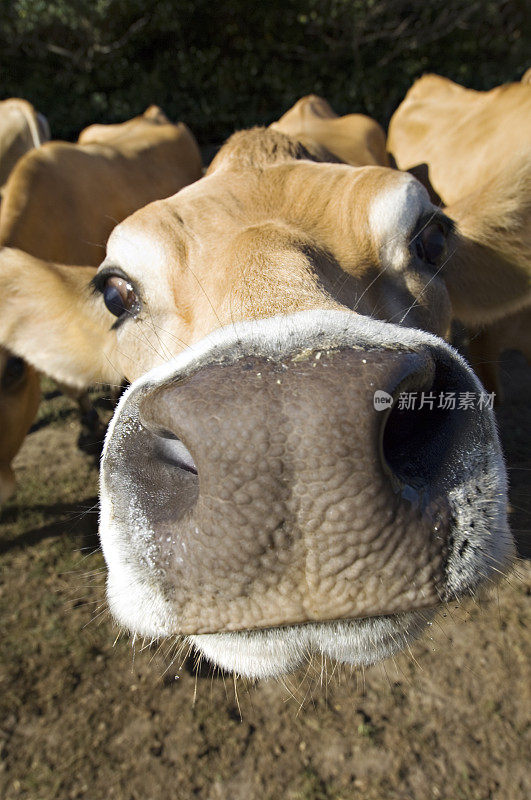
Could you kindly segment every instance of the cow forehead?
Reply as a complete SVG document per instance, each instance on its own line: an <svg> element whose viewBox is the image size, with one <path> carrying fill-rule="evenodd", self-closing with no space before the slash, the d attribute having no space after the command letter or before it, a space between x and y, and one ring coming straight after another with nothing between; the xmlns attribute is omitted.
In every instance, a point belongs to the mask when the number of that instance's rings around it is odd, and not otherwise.
<svg viewBox="0 0 531 800"><path fill-rule="evenodd" d="M182 227L178 214L172 213L172 208L162 201L155 201L132 215L113 229L108 241L106 262L114 262L119 265L128 265L140 268L147 268L151 265L158 266L165 261L169 247L175 248L181 240L179 234Z"/></svg>
<svg viewBox="0 0 531 800"><path fill-rule="evenodd" d="M137 211L114 228L109 238L107 248L108 255L134 261L140 256L145 255L146 248L152 247L155 252L169 246L189 234L201 235L217 223L212 213L215 207L234 205L235 194L245 196L250 188L251 178L242 181L241 176L232 176L230 183L216 175L209 175L184 188L171 197L155 201Z"/></svg>
<svg viewBox="0 0 531 800"><path fill-rule="evenodd" d="M297 226L310 234L317 233L315 207L321 202L340 217L346 203L356 206L352 218L357 242L361 247L363 238L372 240L383 261L399 268L407 264L407 255L404 251L404 239L410 235L420 217L435 210L424 187L412 175L381 167L362 167L301 161L244 173L215 172L186 187L170 198L154 202L136 212L113 230L108 245L108 260L144 271L168 266L168 259L184 260L188 246L205 246L213 242L216 249L222 247L224 234L229 239L237 232L247 227L273 221L289 222L290 210L308 202L308 213L297 213ZM290 183L295 175L304 187L306 177L315 179L315 187L304 201ZM356 191L342 194L336 187L345 180L353 184Z"/></svg>

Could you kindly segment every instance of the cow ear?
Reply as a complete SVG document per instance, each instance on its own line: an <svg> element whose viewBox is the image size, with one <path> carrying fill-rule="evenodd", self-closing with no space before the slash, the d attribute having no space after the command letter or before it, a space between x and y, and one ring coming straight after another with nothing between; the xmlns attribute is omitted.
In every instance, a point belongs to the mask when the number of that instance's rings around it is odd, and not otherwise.
<svg viewBox="0 0 531 800"><path fill-rule="evenodd" d="M456 222L456 237L451 249L452 254L444 270L444 277L451 299L455 317L468 325L488 324L528 305L531 299L531 242L528 231L531 224L531 161L526 164L514 164L488 180L475 192L446 208L444 212Z"/></svg>
<svg viewBox="0 0 531 800"><path fill-rule="evenodd" d="M159 106L155 105L150 105L144 112L142 116L147 120L151 121L157 124L171 124L170 120Z"/></svg>
<svg viewBox="0 0 531 800"><path fill-rule="evenodd" d="M90 282L96 273L96 268L59 265L42 261L19 250L5 247L0 252L0 344L23 358L37 369L58 381L81 389L95 382L118 383L122 377L114 362L115 335L111 328L113 318L93 293Z"/></svg>

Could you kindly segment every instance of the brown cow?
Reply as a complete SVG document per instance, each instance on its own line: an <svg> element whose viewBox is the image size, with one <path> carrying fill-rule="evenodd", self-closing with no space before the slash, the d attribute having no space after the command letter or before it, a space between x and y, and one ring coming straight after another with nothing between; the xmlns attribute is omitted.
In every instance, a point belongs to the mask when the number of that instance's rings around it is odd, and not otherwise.
<svg viewBox="0 0 531 800"><path fill-rule="evenodd" d="M21 359L0 348L0 419L3 423L0 427L0 505L12 494L15 484L14 477L10 464L20 445L20 437L24 435L35 414L40 394L39 381L36 372L25 364ZM35 110L29 102L16 97L0 102L0 202L2 197L7 179L17 161L30 149L39 147L51 137L47 119Z"/></svg>
<svg viewBox="0 0 531 800"><path fill-rule="evenodd" d="M158 125L172 124L160 106L152 105L140 116L119 124L93 124L82 130L78 138L78 144L104 144L108 143L115 147L130 141L138 141L139 132L144 130L149 140L153 124Z"/></svg>
<svg viewBox="0 0 531 800"><path fill-rule="evenodd" d="M335 156L338 160L353 166L390 166L386 148L386 139L384 131L376 121L362 114L354 114L338 117L326 100L316 95L309 95L301 99L275 123L270 127L291 136L304 143L306 141L319 145Z"/></svg>
<svg viewBox="0 0 531 800"><path fill-rule="evenodd" d="M35 110L29 101L17 98L12 98L0 102L0 200L3 194L6 182L13 168L19 159L31 149L39 147L50 138L50 130L46 118Z"/></svg>
<svg viewBox="0 0 531 800"><path fill-rule="evenodd" d="M151 107L146 114L119 125L91 127L80 135L87 143L49 142L21 159L12 173L6 187L0 220L0 245L19 248L40 258L67 264L97 264L101 259L107 238L116 224L138 208L158 198L170 195L201 176L201 157L195 140L184 123L172 124L164 118L154 118Z"/></svg>
<svg viewBox="0 0 531 800"><path fill-rule="evenodd" d="M158 107L150 107L145 114L118 125L93 126L80 134L84 144L50 142L24 156L13 170L6 187L0 220L0 245L21 250L32 255L66 264L96 265L100 262L109 233L120 220L152 200L172 194L201 176L202 171L200 154L195 139L184 124L172 125ZM0 401L4 419L9 417L9 424L0 425L0 462L8 466L21 444L34 417L38 378L32 366L20 364L17 358L18 369L24 371L26 377L7 391L0 382ZM90 380L80 381L78 375L63 367L60 380L76 395L90 384ZM1 364L12 364L11 355L4 351ZM20 289L13 283L9 290L15 299ZM86 398L81 394L80 402L83 412L87 410ZM0 496L1 503L9 494L5 490ZM22 274L19 281L26 282L29 275ZM66 340L64 350L73 344ZM70 336L66 327L63 336Z"/></svg>
<svg viewBox="0 0 531 800"><path fill-rule="evenodd" d="M313 651L349 663L368 664L395 651L417 634L440 602L465 595L506 568L513 550L506 520L505 473L492 413L470 368L437 334L447 333L451 305L440 273L449 256L462 269L468 245L449 218L432 204L423 186L409 174L375 166L355 168L323 153L325 142L301 142L273 129L236 133L218 154L205 177L173 196L142 208L114 229L90 294L75 271L39 263L31 267L14 251L0 271L0 298L7 280L23 289L18 309L1 306L0 340L45 369L67 325L78 342L67 354L74 364L82 347L93 350L92 369L108 379L109 365L135 382L121 400L108 433L101 473L101 539L109 570L108 595L111 608L122 627L149 637L185 635L214 663L252 677L279 674L297 666ZM476 402L452 410L436 401L451 395ZM39 317L44 298L56 311ZM480 237L482 216L477 208L476 231ZM408 398L424 398L412 411ZM21 274L33 276L24 288Z"/></svg>
<svg viewBox="0 0 531 800"><path fill-rule="evenodd" d="M501 350L507 347L519 348L529 360L531 356L531 84L520 83L504 85L487 92L468 90L440 76L426 75L414 84L392 118L389 129L388 148L400 169L425 167L430 186L448 208L448 215L460 217L462 231L470 238L468 266L462 272L449 266L445 276L456 316L471 329L471 356L476 369L489 389L499 391L496 365ZM480 209L483 219L480 242L474 228Z"/></svg>

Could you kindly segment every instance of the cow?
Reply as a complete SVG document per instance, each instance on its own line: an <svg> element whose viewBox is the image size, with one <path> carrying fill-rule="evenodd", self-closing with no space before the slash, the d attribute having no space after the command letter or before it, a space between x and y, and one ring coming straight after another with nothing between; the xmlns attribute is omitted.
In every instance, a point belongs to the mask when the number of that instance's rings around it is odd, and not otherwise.
<svg viewBox="0 0 531 800"><path fill-rule="evenodd" d="M0 245L18 248L40 258L65 264L94 265L100 263L107 238L115 225L138 208L156 199L171 195L200 176L202 172L201 158L195 139L184 123L170 124L159 108L160 116L155 116L152 106L142 115L119 125L89 127L80 136L81 143L50 142L24 156L15 167L6 186L0 221Z"/></svg>
<svg viewBox="0 0 531 800"><path fill-rule="evenodd" d="M293 137L303 143L307 140L314 146L319 145L341 162L356 166L389 166L389 160L386 148L386 137L383 129L374 119L362 114L351 114L341 117L337 115L326 100L316 95L309 95L302 98L275 123L270 126L272 130L276 130Z"/></svg>
<svg viewBox="0 0 531 800"><path fill-rule="evenodd" d="M33 148L37 148L50 139L50 129L46 118L35 109L28 101L18 98L11 98L0 102L0 202L2 198L8 177L18 160L27 152Z"/></svg>
<svg viewBox="0 0 531 800"><path fill-rule="evenodd" d="M443 277L449 256L457 269L466 270L469 243L459 224L432 204L424 187L411 175L381 166L352 167L307 137L304 143L272 127L235 133L222 148L201 180L132 214L112 231L104 260L87 287L76 271L43 262L23 263L27 256L11 250L0 270L0 298L7 297L6 281L20 287L17 300L0 308L0 341L43 370L87 369L80 348L92 351L92 370L108 380L110 368L134 381L120 401L107 434L101 469L100 539L108 568L107 598L116 620L127 631L152 638L186 636L211 663L254 679L293 671L313 652L346 663L368 665L398 650L418 634L440 604L468 594L507 570L514 552L506 514L506 476L493 414L474 372L444 340L451 321L451 304ZM78 345L50 362L66 327L78 336ZM482 236L482 209L475 208L476 226L468 214L469 231ZM452 409L440 398L466 398Z"/></svg>
<svg viewBox="0 0 531 800"><path fill-rule="evenodd" d="M0 247L19 250L36 257L56 261L63 265L96 265L100 263L108 235L116 224L135 210L155 199L171 195L202 175L201 155L193 135L183 123L171 124L159 107L152 106L143 114L122 124L93 126L80 133L81 144L54 141L26 154L15 166L6 185L0 218ZM13 484L10 463L20 446L34 418L38 378L33 365L23 363L9 351L3 351L0 358L0 365L17 364L17 369L26 376L8 390L3 388L7 376L0 372L0 406L3 418L9 420L0 433L0 462L10 479L4 481L0 496L0 504L12 493ZM62 370L64 387L78 401L96 436L101 436L100 427L84 393L90 382L79 382L77 374ZM13 284L9 290L15 298L20 289ZM20 281L26 281L28 277L21 274Z"/></svg>
<svg viewBox="0 0 531 800"><path fill-rule="evenodd" d="M39 381L36 372L26 365L23 360L0 347L0 418L2 422L0 429L0 504L13 493L15 485L14 475L11 466L11 461L16 453L29 425L36 412L40 395ZM46 118L36 110L28 101L17 98L11 98L0 102L0 204L8 177L16 163L30 149L39 147L50 138L50 130Z"/></svg>
<svg viewBox="0 0 531 800"><path fill-rule="evenodd" d="M463 230L467 229L466 215L470 209L473 227L477 207L483 207L485 220L482 236L490 242L489 254L476 244L470 248L471 265L463 276L449 269L446 278L456 317L470 328L470 352L472 363L487 387L501 397L497 366L500 353L505 348L518 348L531 361L531 84L522 82L504 85L486 92L466 89L443 77L429 74L416 81L391 119L388 138L388 149L400 169L424 169L427 186L447 206L450 217L455 212L461 217Z"/></svg>
<svg viewBox="0 0 531 800"><path fill-rule="evenodd" d="M172 123L162 109L156 105L150 105L143 114L121 123L109 124L93 124L82 130L78 137L78 144L104 144L108 143L115 147L132 139L138 141L139 133L143 131L149 140L154 125L167 125Z"/></svg>

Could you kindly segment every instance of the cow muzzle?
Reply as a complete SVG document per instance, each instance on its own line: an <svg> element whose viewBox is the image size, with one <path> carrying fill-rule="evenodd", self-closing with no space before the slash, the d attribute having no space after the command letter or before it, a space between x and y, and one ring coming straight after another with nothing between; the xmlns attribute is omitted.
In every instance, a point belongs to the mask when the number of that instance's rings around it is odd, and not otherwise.
<svg viewBox="0 0 531 800"><path fill-rule="evenodd" d="M250 674L268 674L294 666L301 652L321 650L347 661L368 662L390 651L394 631L416 633L428 609L472 590L508 565L513 546L507 526L505 474L492 414L477 379L459 356L436 337L339 311L312 312L242 323L218 331L179 357L135 382L120 403L107 437L101 471L101 541L109 569L108 594L111 609L122 626L148 636L187 634L216 662ZM371 640L373 655L359 655Z"/></svg>

